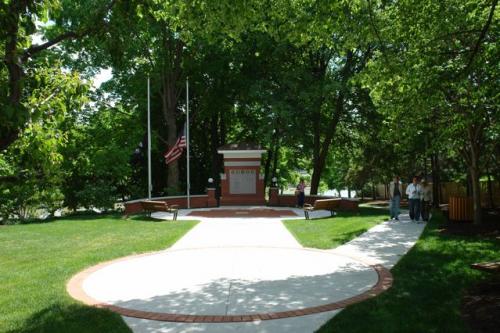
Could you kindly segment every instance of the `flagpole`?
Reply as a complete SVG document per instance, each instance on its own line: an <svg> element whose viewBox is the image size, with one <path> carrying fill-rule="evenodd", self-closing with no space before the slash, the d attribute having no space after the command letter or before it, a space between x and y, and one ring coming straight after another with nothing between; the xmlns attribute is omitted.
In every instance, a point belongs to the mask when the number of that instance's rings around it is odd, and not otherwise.
<svg viewBox="0 0 500 333"><path fill-rule="evenodd" d="M186 82L186 145L187 155L186 153L187 159L187 207L189 210L190 206L190 146L189 141L190 143L189 136L189 82L187 77Z"/></svg>
<svg viewBox="0 0 500 333"><path fill-rule="evenodd" d="M149 201L151 199L152 185L151 164L151 134L150 129L151 125L150 112L150 78L148 74L147 83L147 123L148 145L148 197Z"/></svg>

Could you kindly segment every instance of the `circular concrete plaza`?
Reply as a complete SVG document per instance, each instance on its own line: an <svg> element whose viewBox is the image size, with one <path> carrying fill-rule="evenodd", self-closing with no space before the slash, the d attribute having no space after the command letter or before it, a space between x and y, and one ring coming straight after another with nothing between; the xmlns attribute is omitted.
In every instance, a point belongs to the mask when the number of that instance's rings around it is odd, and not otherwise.
<svg viewBox="0 0 500 333"><path fill-rule="evenodd" d="M249 247L202 248L170 250L148 254L128 257L94 266L74 276L68 284L68 291L75 298L92 305L104 307L126 316L156 320L179 322L234 322L267 320L306 315L338 309L374 296L391 286L392 279L388 270L378 265L370 266L356 259L326 251L297 248Z"/></svg>

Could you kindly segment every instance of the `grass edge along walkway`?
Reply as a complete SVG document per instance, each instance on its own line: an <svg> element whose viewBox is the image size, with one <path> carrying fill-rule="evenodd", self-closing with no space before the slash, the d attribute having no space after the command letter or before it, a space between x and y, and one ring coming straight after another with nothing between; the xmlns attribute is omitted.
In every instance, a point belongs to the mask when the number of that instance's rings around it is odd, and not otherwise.
<svg viewBox="0 0 500 333"><path fill-rule="evenodd" d="M93 216L64 218L49 223L7 226L0 229L0 332L16 333L101 332L131 332L120 316L110 311L86 306L71 298L66 291L66 283L73 275L86 268L102 262L129 255L165 249L173 244L195 225L196 221L156 222L142 216L138 216L128 219L110 215L102 217Z"/></svg>
<svg viewBox="0 0 500 333"><path fill-rule="evenodd" d="M337 216L333 217L312 219L308 220L303 219L285 220L283 222L286 227L302 246L306 247L322 249L332 249L349 241L362 234L389 217L387 209L374 208L370 207L359 207L359 212L338 212Z"/></svg>
<svg viewBox="0 0 500 333"><path fill-rule="evenodd" d="M415 245L391 270L394 278L393 286L389 290L374 298L346 308L319 329L316 333L338 332L470 332L460 315L460 304L464 291L478 281L489 277L488 273L470 269L469 264L476 262L497 260L500 252L500 240L447 235L440 233L439 229L445 219L440 212L434 212L433 218Z"/></svg>

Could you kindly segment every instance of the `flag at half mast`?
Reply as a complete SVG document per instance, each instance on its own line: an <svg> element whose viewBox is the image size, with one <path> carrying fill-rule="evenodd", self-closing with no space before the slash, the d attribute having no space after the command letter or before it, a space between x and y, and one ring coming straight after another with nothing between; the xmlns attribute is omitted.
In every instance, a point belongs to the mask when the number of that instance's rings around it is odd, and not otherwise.
<svg viewBox="0 0 500 333"><path fill-rule="evenodd" d="M181 134L174 145L166 152L164 156L165 158L165 162L167 165L175 161L182 155L183 151L186 147L186 142L185 129L185 125Z"/></svg>

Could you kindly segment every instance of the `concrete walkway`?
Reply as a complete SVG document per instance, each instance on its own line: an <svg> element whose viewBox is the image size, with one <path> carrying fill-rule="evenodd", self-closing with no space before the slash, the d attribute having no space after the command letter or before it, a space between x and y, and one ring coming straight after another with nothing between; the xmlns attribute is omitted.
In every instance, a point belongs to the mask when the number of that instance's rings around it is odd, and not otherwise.
<svg viewBox="0 0 500 333"><path fill-rule="evenodd" d="M413 245L423 230L424 225L411 223L406 215L399 223L383 222L349 243L335 249L326 251L304 249L287 230L278 218L195 218L202 221L168 250L111 264L94 272L82 282L84 292L94 299L121 307L144 311L206 315L246 315L298 310L344 300L370 290L377 282L379 276L367 263L392 267ZM238 331L239 333L256 332L269 333L292 332L314 332L339 311L337 310L273 320L263 320L235 323L180 323L123 317L134 332L192 332L221 333ZM182 210L179 219L190 219L188 210ZM329 214L315 211L316 217ZM302 218L302 210L296 210L298 218Z"/></svg>

